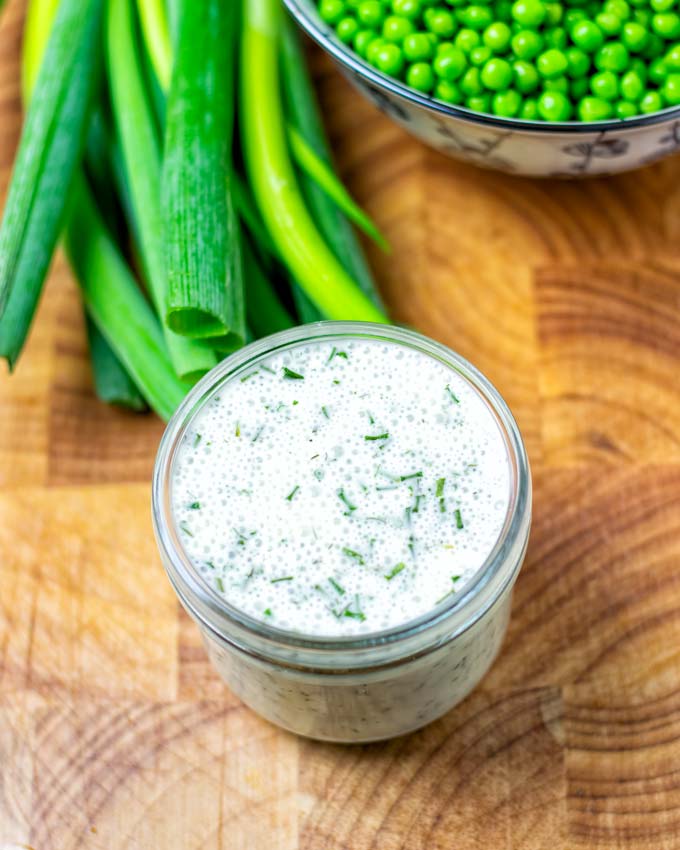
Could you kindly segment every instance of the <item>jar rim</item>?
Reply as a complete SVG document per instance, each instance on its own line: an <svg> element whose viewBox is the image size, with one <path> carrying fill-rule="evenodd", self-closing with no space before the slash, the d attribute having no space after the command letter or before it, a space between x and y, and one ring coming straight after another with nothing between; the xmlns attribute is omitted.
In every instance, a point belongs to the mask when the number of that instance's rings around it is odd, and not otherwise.
<svg viewBox="0 0 680 850"><path fill-rule="evenodd" d="M405 327L364 322L324 321L294 327L255 341L227 357L209 372L189 392L168 423L158 449L152 482L152 517L156 539L168 577L186 610L215 635L249 653L317 665L338 652L360 654L366 664L384 660L389 656L417 652L425 645L437 645L468 627L492 605L516 575L526 549L531 515L531 478L527 456L519 429L505 401L487 378L467 360L444 345ZM495 417L505 443L511 471L511 489L507 514L498 538L488 557L461 591L418 617L388 629L346 636L309 636L260 621L234 606L214 591L199 573L183 547L173 516L171 494L173 465L181 442L192 421L219 388L264 358L282 350L307 343L348 338L368 339L401 344L430 356L457 372L482 397Z"/></svg>

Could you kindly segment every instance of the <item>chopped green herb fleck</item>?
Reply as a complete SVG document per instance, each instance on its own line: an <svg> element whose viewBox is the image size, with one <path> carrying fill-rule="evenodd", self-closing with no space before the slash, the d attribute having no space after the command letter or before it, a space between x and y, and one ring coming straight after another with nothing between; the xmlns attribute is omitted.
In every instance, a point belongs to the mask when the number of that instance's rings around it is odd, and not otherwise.
<svg viewBox="0 0 680 850"><path fill-rule="evenodd" d="M252 438L252 443L253 443L257 442L262 433L264 429L264 426L261 426L258 430L253 439Z"/></svg>
<svg viewBox="0 0 680 850"><path fill-rule="evenodd" d="M460 580L461 576L459 575L455 575L451 577L451 579L454 583Z"/></svg>
<svg viewBox="0 0 680 850"><path fill-rule="evenodd" d="M387 581L391 580L401 572L401 571L405 569L406 563L401 562L394 566L389 573L384 576Z"/></svg>
<svg viewBox="0 0 680 850"><path fill-rule="evenodd" d="M259 367L263 370L271 374L276 374L274 369L263 364Z"/></svg>
<svg viewBox="0 0 680 850"><path fill-rule="evenodd" d="M189 509L193 510L197 510L201 508L200 502L196 501L194 501L189 505Z"/></svg>
<svg viewBox="0 0 680 850"><path fill-rule="evenodd" d="M361 565L365 564L364 558L357 552L353 550L346 547L342 547L342 552L349 557L355 560Z"/></svg>
<svg viewBox="0 0 680 850"><path fill-rule="evenodd" d="M341 383L340 380L336 380L338 379L332 381L334 385L339 385Z"/></svg>
<svg viewBox="0 0 680 850"><path fill-rule="evenodd" d="M399 480L403 482L404 481L416 478L422 478L423 472L418 470L417 472L402 476L399 477Z"/></svg>
<svg viewBox="0 0 680 850"><path fill-rule="evenodd" d="M256 375L257 375L259 370L256 370L242 377L240 380L241 383L248 381L248 380Z"/></svg>
<svg viewBox="0 0 680 850"><path fill-rule="evenodd" d="M436 491L436 497L442 497L446 480L445 478L441 478L437 480Z"/></svg>
<svg viewBox="0 0 680 850"><path fill-rule="evenodd" d="M373 416L372 416L370 412L366 411L367 417L368 415L369 422L371 425L375 424L375 420Z"/></svg>
<svg viewBox="0 0 680 850"><path fill-rule="evenodd" d="M459 404L460 402L456 395L454 394L449 385L446 385L446 390L450 398L455 404Z"/></svg>
<svg viewBox="0 0 680 850"><path fill-rule="evenodd" d="M300 380L304 379L304 376L284 366L282 372L283 370L283 377L288 379L295 380Z"/></svg>
<svg viewBox="0 0 680 850"><path fill-rule="evenodd" d="M344 595L346 591L334 578L330 577L328 581L339 594Z"/></svg>
<svg viewBox="0 0 680 850"><path fill-rule="evenodd" d="M351 503L347 497L342 489L337 493L339 499L344 503L348 510L344 515L348 516L358 508Z"/></svg>
<svg viewBox="0 0 680 850"><path fill-rule="evenodd" d="M325 418L329 419L330 417L327 408L324 406L322 406L321 409L322 412L325 417Z"/></svg>
<svg viewBox="0 0 680 850"><path fill-rule="evenodd" d="M352 618L357 619L362 622L366 621L366 617L364 613L360 611L355 612L348 609L344 610L344 616Z"/></svg>
<svg viewBox="0 0 680 850"><path fill-rule="evenodd" d="M215 580L217 588L221 593L225 593L225 589L223 581L221 577L217 577Z"/></svg>
<svg viewBox="0 0 680 850"><path fill-rule="evenodd" d="M179 524L180 529L186 534L191 537L193 537L194 536L190 529L185 521L181 521Z"/></svg>
<svg viewBox="0 0 680 850"><path fill-rule="evenodd" d="M440 513L442 513L446 512L445 499L440 497L439 502L439 507Z"/></svg>
<svg viewBox="0 0 680 850"><path fill-rule="evenodd" d="M319 482L324 477L324 473L322 469L315 469L313 473L315 477Z"/></svg>
<svg viewBox="0 0 680 850"><path fill-rule="evenodd" d="M200 443L202 438L201 434L197 433L194 438L193 447L196 448Z"/></svg>
<svg viewBox="0 0 680 850"><path fill-rule="evenodd" d="M419 507L420 501L425 497L421 494L415 496L415 502L412 508L412 512L414 513L418 513L419 511Z"/></svg>
<svg viewBox="0 0 680 850"><path fill-rule="evenodd" d="M294 576L283 576L285 577L281 577L271 580L270 583L275 583L293 580Z"/></svg>
<svg viewBox="0 0 680 850"><path fill-rule="evenodd" d="M464 529L464 524L462 518L460 509L456 509L454 512L456 523L456 527L459 529Z"/></svg>
<svg viewBox="0 0 680 850"><path fill-rule="evenodd" d="M389 438L389 432L385 432L377 435L367 435L363 438L367 441L371 441L384 440Z"/></svg>
<svg viewBox="0 0 680 850"><path fill-rule="evenodd" d="M211 561L206 561L206 566L213 570L215 569L215 566L213 562Z"/></svg>
<svg viewBox="0 0 680 850"><path fill-rule="evenodd" d="M415 539L413 535L409 536L408 548L411 555L412 556L414 555L415 545Z"/></svg>
<svg viewBox="0 0 680 850"><path fill-rule="evenodd" d="M293 406L295 406L299 404L299 401L297 400L293 400L292 403Z"/></svg>
<svg viewBox="0 0 680 850"><path fill-rule="evenodd" d="M349 358L346 352L337 350L338 349L334 346L328 359L326 363L330 363L335 357L340 357L346 360Z"/></svg>
<svg viewBox="0 0 680 850"><path fill-rule="evenodd" d="M291 502L300 488L297 484L290 493L286 496L286 500Z"/></svg>
<svg viewBox="0 0 680 850"><path fill-rule="evenodd" d="M272 612L270 608L268 608L264 610L263 614L266 616L272 616Z"/></svg>
<svg viewBox="0 0 680 850"><path fill-rule="evenodd" d="M454 585L454 588L448 592L443 596L437 600L435 604L439 604L440 603L450 596L456 593L456 589ZM451 577L451 579L454 584L460 579L460 575L456 575Z"/></svg>
<svg viewBox="0 0 680 850"><path fill-rule="evenodd" d="M241 435L240 425L237 421L235 429L235 435L236 437L240 437Z"/></svg>

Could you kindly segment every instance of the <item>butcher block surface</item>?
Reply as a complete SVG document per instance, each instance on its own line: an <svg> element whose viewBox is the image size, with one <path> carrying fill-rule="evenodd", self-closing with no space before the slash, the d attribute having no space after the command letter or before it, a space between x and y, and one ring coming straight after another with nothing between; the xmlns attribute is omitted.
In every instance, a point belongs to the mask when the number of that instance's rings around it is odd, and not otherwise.
<svg viewBox="0 0 680 850"><path fill-rule="evenodd" d="M528 556L516 586L511 624L502 653L476 692L444 718L416 734L379 745L344 747L300 740L258 718L222 685L207 663L196 629L179 607L161 566L151 531L149 479L162 425L156 418L109 409L94 398L78 291L61 254L55 260L28 346L13 377L0 376L0 850L535 850L680 848L680 157L619 178L578 182L531 182L457 163L422 147L354 93L321 55L311 56L338 165L352 192L375 218L394 246L389 256L369 251L390 315L459 351L487 373L516 414L527 445L535 481L534 524ZM11 0L0 21L0 196L4 197L20 129L19 67L22 3Z"/></svg>

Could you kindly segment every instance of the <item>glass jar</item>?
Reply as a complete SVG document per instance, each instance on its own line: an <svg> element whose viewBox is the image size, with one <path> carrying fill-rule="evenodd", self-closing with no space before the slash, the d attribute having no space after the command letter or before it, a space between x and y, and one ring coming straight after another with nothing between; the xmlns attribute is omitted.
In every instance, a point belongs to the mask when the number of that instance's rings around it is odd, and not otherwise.
<svg viewBox="0 0 680 850"><path fill-rule="evenodd" d="M301 735L337 742L367 742L393 737L422 727L448 711L471 691L487 671L500 648L508 623L512 589L525 554L531 519L531 478L522 439L508 407L489 381L468 362L444 346L410 330L389 326L350 322L321 322L285 331L248 345L223 361L192 389L168 425L158 451L153 480L153 523L164 566L183 606L199 627L211 661L225 682L244 702L268 720ZM349 339L363 338L403 345L435 358L455 371L473 387L494 414L507 448L511 485L508 510L500 536L485 563L462 589L419 618L388 630L358 636L338 637L309 636L272 627L233 607L207 584L184 552L173 517L171 493L174 460L185 433L196 413L222 386L275 353L305 343Z"/></svg>

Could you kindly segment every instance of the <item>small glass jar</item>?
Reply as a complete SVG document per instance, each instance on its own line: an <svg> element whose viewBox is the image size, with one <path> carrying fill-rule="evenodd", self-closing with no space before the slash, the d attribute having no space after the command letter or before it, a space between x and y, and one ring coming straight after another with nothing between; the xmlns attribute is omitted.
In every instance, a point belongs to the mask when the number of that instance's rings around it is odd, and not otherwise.
<svg viewBox="0 0 680 850"><path fill-rule="evenodd" d="M164 566L183 606L199 627L211 661L230 689L254 710L272 722L304 736L338 742L367 742L398 736L428 724L462 700L483 677L499 651L508 623L512 589L525 554L531 520L531 480L525 448L513 417L497 391L471 364L444 346L414 332L397 327L351 322L323 322L290 329L253 343L224 360L193 388L169 423L158 451L153 480L153 523ZM222 386L275 353L305 343L341 341L348 338L377 340L410 347L451 367L475 389L493 413L506 444L511 484L507 515L498 540L485 563L461 591L418 618L389 630L350 637L323 637L282 630L252 618L228 603L206 583L183 550L173 516L171 494L174 458L193 417Z"/></svg>

